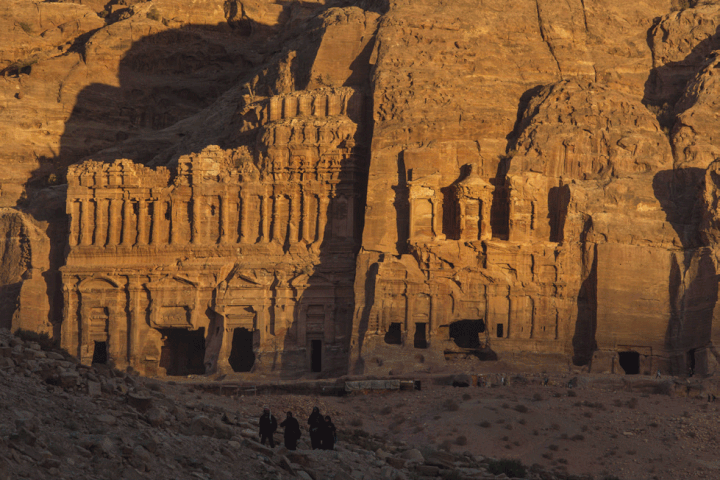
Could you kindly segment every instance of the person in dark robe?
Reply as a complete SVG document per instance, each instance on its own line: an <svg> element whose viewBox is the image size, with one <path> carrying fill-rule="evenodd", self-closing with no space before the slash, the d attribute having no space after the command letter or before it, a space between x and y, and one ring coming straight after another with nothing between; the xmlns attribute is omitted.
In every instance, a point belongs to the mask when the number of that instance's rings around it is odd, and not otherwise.
<svg viewBox="0 0 720 480"><path fill-rule="evenodd" d="M279 425L284 428L284 441L285 447L289 450L296 450L297 446L297 442L301 436L301 432L299 422L292 416L292 412L288 411L286 419Z"/></svg>
<svg viewBox="0 0 720 480"><path fill-rule="evenodd" d="M323 416L320 413L319 409L316 405L308 419L308 422L312 449L317 449L321 448L321 429L324 422Z"/></svg>
<svg viewBox="0 0 720 480"><path fill-rule="evenodd" d="M269 446L273 449L275 445L273 435L277 428L277 422L275 417L271 413L269 407L264 407L262 416L260 417L259 424L259 435L261 444L265 445L266 441L269 441Z"/></svg>
<svg viewBox="0 0 720 480"><path fill-rule="evenodd" d="M337 439L336 436L336 427L332 422L330 416L326 416L322 425L321 430L321 448L325 450L334 450L334 445Z"/></svg>

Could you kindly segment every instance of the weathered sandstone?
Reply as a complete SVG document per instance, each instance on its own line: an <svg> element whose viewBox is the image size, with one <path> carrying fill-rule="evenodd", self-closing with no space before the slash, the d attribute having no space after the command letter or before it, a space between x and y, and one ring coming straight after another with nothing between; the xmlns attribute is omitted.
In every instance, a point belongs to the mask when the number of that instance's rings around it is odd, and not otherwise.
<svg viewBox="0 0 720 480"><path fill-rule="evenodd" d="M0 23L13 25L11 42L2 46L0 200L7 210L0 224L7 233L2 296L5 325L49 331L81 362L108 361L152 375L245 371L283 375L363 373L382 374L441 369L470 358L491 368L572 369L618 373L712 373L717 369L715 331L718 210L717 29L720 13L717 2L640 1L622 5L609 0L534 0L438 3L432 0L294 2L205 0L196 2L51 3L31 12L29 2L14 0L12 9L0 11Z"/></svg>

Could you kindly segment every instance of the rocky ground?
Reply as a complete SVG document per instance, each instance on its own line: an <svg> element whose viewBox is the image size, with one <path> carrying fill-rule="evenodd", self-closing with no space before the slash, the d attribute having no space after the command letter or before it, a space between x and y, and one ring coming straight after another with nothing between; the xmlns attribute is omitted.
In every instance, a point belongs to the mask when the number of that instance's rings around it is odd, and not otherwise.
<svg viewBox="0 0 720 480"><path fill-rule="evenodd" d="M245 392L226 395L208 392L219 381L191 379L160 380L139 377L102 366L84 367L66 355L0 330L0 479L28 478L37 479L147 479L151 478L204 479L258 478L344 479L507 478L506 472L517 475L512 459L527 467L523 478L543 479L592 478L663 479L716 477L720 466L714 455L717 444L714 419L720 403L709 402L718 387L714 379L667 379L552 375L543 387L544 375L514 375L490 374L480 377L479 388L471 375L424 377L418 390L332 396ZM303 422L315 404L338 425L339 440L336 451L310 451L305 432L298 451L290 452L283 447L267 448L257 444L257 417L267 404L281 420L289 409ZM472 384L465 388L451 386L452 381Z"/></svg>

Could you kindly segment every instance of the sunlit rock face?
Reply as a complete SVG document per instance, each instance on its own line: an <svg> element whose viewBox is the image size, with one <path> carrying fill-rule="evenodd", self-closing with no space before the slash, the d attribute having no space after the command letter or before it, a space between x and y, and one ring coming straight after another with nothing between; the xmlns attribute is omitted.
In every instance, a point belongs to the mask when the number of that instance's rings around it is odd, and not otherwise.
<svg viewBox="0 0 720 480"><path fill-rule="evenodd" d="M259 373L277 376L383 374L463 368L584 370L616 373L715 372L716 253L718 235L715 56L720 7L707 2L684 2L533 1L438 4L434 1L240 1L58 2L39 4L13 0L0 14L11 40L0 46L0 137L5 145L0 155L0 227L6 232L0 297L6 326L46 331L83 362L105 362L149 374Z"/></svg>

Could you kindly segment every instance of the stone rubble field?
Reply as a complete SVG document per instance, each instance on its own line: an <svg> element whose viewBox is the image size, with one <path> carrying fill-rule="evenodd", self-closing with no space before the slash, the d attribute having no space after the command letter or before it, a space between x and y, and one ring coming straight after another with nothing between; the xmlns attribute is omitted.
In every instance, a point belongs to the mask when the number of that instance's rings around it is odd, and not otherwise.
<svg viewBox="0 0 720 480"><path fill-rule="evenodd" d="M43 350L38 343L23 340L2 329L0 339L0 480L20 478L43 479L304 479L462 479L507 478L519 464L502 460L515 459L527 467L523 479L710 478L720 474L714 453L718 442L715 432L716 404L706 399L717 391L712 379L692 382L670 379L610 377L576 377L552 375L548 386L541 386L542 375L508 376L503 386L500 375L485 376L490 388L453 388L446 377L424 378L421 390L348 395L344 397L266 394L232 397L206 393L195 384L139 377L103 366L85 367L61 351ZM311 451L306 429L297 451L291 452L279 445L272 449L257 443L257 419L264 404L270 406L279 423L291 409L302 425L315 404L337 424L339 440L335 451ZM466 374L448 378L459 383L472 379ZM276 441L282 442L282 432L276 432Z"/></svg>

